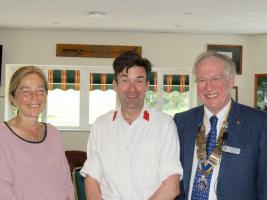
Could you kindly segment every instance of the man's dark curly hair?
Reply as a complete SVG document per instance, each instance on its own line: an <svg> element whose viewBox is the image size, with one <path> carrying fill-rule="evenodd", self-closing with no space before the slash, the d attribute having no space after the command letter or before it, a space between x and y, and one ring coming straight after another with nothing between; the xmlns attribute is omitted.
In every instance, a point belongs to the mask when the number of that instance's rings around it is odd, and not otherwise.
<svg viewBox="0 0 267 200"><path fill-rule="evenodd" d="M116 83L118 80L118 74L124 70L125 68L127 73L128 73L128 69L135 66L144 68L146 72L146 78L148 78L148 75L151 71L151 64L149 60L145 58L143 58L137 53L133 51L125 51L114 60L113 65L114 73Z"/></svg>

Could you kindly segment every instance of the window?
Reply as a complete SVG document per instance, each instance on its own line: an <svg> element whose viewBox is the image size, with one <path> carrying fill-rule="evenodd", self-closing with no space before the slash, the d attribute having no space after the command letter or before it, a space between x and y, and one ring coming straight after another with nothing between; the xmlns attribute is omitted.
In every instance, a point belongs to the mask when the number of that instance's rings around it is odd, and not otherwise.
<svg viewBox="0 0 267 200"><path fill-rule="evenodd" d="M95 120L96 118L112 109L116 109L116 93L113 89L113 88L112 84L114 75L110 73L109 74L105 73L90 73L89 76L90 83L89 86L90 90L89 91L89 124L92 124Z"/></svg>
<svg viewBox="0 0 267 200"><path fill-rule="evenodd" d="M184 111L189 109L192 105L192 96L189 91L192 91L192 85L190 88L190 77L189 73L182 72L174 70L162 70L162 71L158 69L157 72L152 72L149 77L150 82L150 86L146 96L146 103L152 107L157 108L170 115L174 116L175 113ZM157 89L160 88L160 90Z"/></svg>
<svg viewBox="0 0 267 200"><path fill-rule="evenodd" d="M171 115L172 117L176 113L188 110L190 108L189 89L189 75L185 75L179 74L180 75L174 74L164 74L163 77L163 107L162 111Z"/></svg>
<svg viewBox="0 0 267 200"><path fill-rule="evenodd" d="M158 85L157 83L158 79L157 72L154 71L150 73L148 77L149 83L149 88L146 94L145 103L151 107L153 108L157 108L158 106L158 89L157 91Z"/></svg>
<svg viewBox="0 0 267 200"><path fill-rule="evenodd" d="M42 120L50 123L56 126L60 129L67 129L87 130L97 117L115 108L117 104L116 93L113 89L112 82L114 77L112 67L94 67L60 66L38 66L44 71L48 78L49 86L47 105L47 109L42 114ZM193 81L191 81L191 75L187 70L179 69L154 68L152 73L148 77L150 84L146 97L145 102L152 107L160 110L172 116L178 112L184 111L193 106L194 92ZM5 120L10 119L14 115L14 111L6 100L5 107ZM7 84L11 76L14 71L22 65L8 65L6 70ZM6 83L6 96L8 89Z"/></svg>
<svg viewBox="0 0 267 200"><path fill-rule="evenodd" d="M80 70L56 70L48 69L48 91L47 106L46 121L56 126L60 126L61 127L66 126L75 127L79 126L80 96Z"/></svg>
<svg viewBox="0 0 267 200"><path fill-rule="evenodd" d="M94 122L97 117L115 108L116 106L116 95L112 85L114 73L101 72L100 68L96 69L92 66L87 68L80 68L79 70L65 69L60 70L48 69L48 81L49 85L48 100L46 114L44 118L47 121L62 129L88 129L90 124Z"/></svg>

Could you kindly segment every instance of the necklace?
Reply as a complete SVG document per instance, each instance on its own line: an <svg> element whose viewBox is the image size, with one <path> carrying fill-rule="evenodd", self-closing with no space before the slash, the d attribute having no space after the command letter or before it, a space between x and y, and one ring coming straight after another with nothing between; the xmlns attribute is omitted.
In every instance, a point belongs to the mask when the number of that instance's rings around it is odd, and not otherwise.
<svg viewBox="0 0 267 200"><path fill-rule="evenodd" d="M216 142L216 145L213 150L210 156L207 159L206 152L206 142L205 135L206 129L205 125L202 125L199 132L197 136L197 157L199 161L198 166L199 164L199 169L201 172L201 173L206 175L210 173L217 164L219 161L222 153L222 149L223 143L225 136L227 133L228 124L227 121L224 121L222 126L220 130L219 136Z"/></svg>
<svg viewBox="0 0 267 200"><path fill-rule="evenodd" d="M217 165L221 158L222 154L222 148L224 141L225 138L227 134L228 124L227 120L230 109L230 105L226 114L221 128L219 132L219 135L214 148L213 149L210 155L211 156L207 156L206 151L206 138L205 136L206 132L205 119L206 119L204 114L203 119L202 125L201 125L198 130L196 146L197 146L197 153L198 165L197 170L199 170L200 174L200 176L197 181L197 190L200 192L204 192L208 187L209 189L209 184L208 180L211 178L214 167Z"/></svg>
<svg viewBox="0 0 267 200"><path fill-rule="evenodd" d="M228 124L227 120L229 112L231 108L231 106L229 106L228 110L225 116L222 127L221 127L219 135L214 148L212 151L211 155L207 158L206 149L206 139L205 135L206 131L205 120L205 116L204 114L203 120L203 124L199 128L197 136L197 140L196 144L197 148L197 157L199 161L198 164L198 168L203 176L212 173L214 167L216 166L220 159L222 154L222 148L224 141L225 136L226 138L227 132Z"/></svg>

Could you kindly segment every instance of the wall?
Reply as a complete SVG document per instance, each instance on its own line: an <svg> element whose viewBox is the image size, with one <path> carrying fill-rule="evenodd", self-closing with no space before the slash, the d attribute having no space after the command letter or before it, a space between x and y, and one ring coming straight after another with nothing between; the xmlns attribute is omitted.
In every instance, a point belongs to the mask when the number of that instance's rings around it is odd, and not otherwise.
<svg viewBox="0 0 267 200"><path fill-rule="evenodd" d="M236 80L236 84L239 88L239 102L252 106L253 104L253 84L251 84L253 79L253 71L251 66L259 66L262 64L254 61L254 56L260 59L267 57L262 54L253 55L257 46L252 43L257 42L263 49L267 48L261 45L261 38L263 37L267 44L267 36L259 36L258 37L235 35L216 35L194 34L158 33L141 33L119 32L101 32L79 31L57 31L35 30L16 30L0 29L0 42L3 46L3 67L6 64L44 64L83 65L87 66L92 65L100 66L101 65L111 65L113 60L111 59L87 58L72 58L56 57L56 43L86 44L125 45L138 45L142 46L143 56L149 58L152 62L154 66L161 67L192 68L195 59L197 55L206 49L207 44L220 44L243 45L243 74L238 76ZM85 150L88 133L84 132L75 133L71 132L62 132L62 137L65 149L74 149ZM3 83L0 92L0 96L4 94ZM4 105L1 99L0 106L2 111ZM3 112L0 112L0 119L3 120Z"/></svg>
<svg viewBox="0 0 267 200"><path fill-rule="evenodd" d="M251 71L251 75L254 79L254 74L259 73L267 73L267 58L266 54L267 50L267 34L264 35L252 36L251 36L249 41L250 45L249 44L251 51L250 56L252 61L253 61L251 66L250 67Z"/></svg>

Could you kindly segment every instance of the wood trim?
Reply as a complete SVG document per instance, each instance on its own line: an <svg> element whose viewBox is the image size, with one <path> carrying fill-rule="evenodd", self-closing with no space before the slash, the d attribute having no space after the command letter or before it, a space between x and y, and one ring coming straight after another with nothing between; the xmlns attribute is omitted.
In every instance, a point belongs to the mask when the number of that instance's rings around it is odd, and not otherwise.
<svg viewBox="0 0 267 200"><path fill-rule="evenodd" d="M119 56L122 52L127 51L134 51L138 53L140 56L142 53L142 47L140 46L132 46L112 45L95 45L75 44L57 44L56 47L56 56L61 57L84 57L105 58L115 58Z"/></svg>

